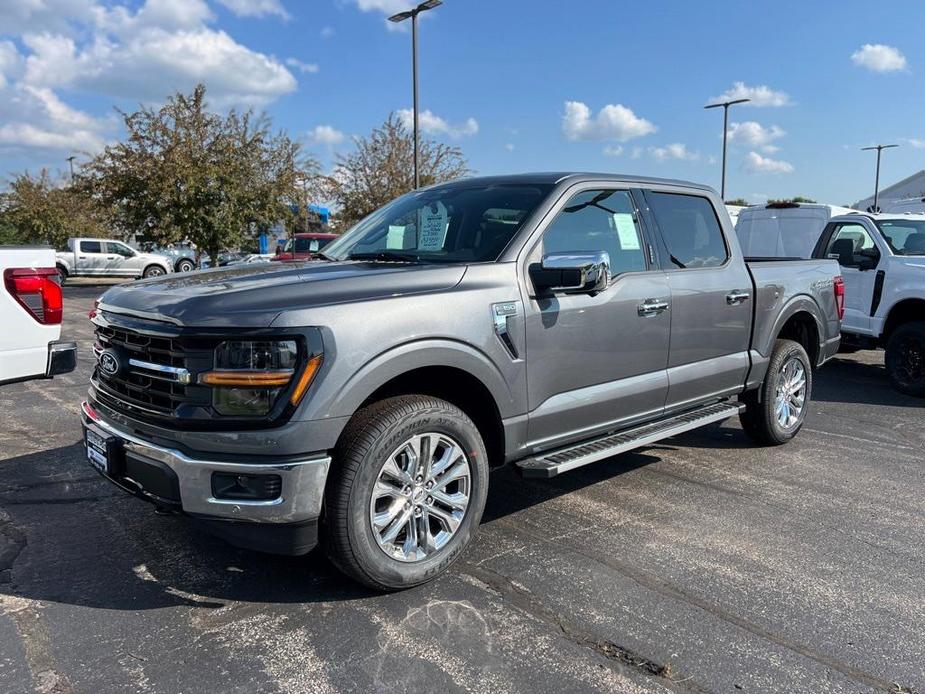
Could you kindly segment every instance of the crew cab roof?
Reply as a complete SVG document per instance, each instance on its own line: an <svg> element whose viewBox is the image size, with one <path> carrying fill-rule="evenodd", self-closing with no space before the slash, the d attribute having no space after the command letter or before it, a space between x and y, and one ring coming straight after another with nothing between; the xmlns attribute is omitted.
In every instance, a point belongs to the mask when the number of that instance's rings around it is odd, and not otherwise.
<svg viewBox="0 0 925 694"><path fill-rule="evenodd" d="M681 180L613 173L579 172L536 172L530 173L474 177L461 179L433 185L429 189L439 189L440 187L463 183L469 183L483 185L524 185L537 184L554 185L566 182L573 183L579 183L585 181L611 181L615 183L627 183L638 186L655 185L667 185L691 188L704 191L714 191L710 186Z"/></svg>

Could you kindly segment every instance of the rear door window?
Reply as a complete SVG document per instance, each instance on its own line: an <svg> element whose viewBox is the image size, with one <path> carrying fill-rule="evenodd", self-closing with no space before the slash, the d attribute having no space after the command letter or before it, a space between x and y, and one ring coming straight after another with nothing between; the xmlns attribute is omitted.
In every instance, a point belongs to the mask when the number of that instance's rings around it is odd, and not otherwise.
<svg viewBox="0 0 925 694"><path fill-rule="evenodd" d="M646 195L651 210L668 250L671 265L675 268L696 268L717 267L723 265L729 257L722 231L714 209L710 201L702 196L655 192L650 192Z"/></svg>
<svg viewBox="0 0 925 694"><path fill-rule="evenodd" d="M97 241L80 241L80 251L84 253L102 253L102 246L101 242Z"/></svg>

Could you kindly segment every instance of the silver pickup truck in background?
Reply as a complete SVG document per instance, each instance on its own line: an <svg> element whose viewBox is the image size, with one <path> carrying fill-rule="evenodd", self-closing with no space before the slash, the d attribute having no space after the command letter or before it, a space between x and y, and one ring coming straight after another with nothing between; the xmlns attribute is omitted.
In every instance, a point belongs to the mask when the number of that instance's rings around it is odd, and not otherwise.
<svg viewBox="0 0 925 694"><path fill-rule="evenodd" d="M311 261L234 266L139 282L108 289L95 312L97 364L82 413L89 463L117 486L164 509L187 515L234 543L260 550L301 555L316 545L322 532L329 555L349 576L378 589L397 589L425 582L445 570L473 538L485 504L491 466L513 464L526 477L550 477L738 414L747 434L762 445L783 444L799 432L809 408L814 370L838 351L844 287L835 260L745 260L721 200L709 187L679 181L600 174L549 173L460 180L408 193L367 217Z"/></svg>
<svg viewBox="0 0 925 694"><path fill-rule="evenodd" d="M121 241L109 239L72 238L67 240L67 250L56 254L56 265L61 283L72 277L114 277L145 278L156 277L174 272L174 265L170 259L162 255L143 253L137 251Z"/></svg>

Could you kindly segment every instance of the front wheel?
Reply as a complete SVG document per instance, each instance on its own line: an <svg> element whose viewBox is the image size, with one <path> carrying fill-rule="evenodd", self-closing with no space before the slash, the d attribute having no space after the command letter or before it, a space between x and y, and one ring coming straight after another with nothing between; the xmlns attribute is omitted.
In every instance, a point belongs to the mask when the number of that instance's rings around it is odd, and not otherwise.
<svg viewBox="0 0 925 694"><path fill-rule="evenodd" d="M358 581L377 590L405 589L429 581L444 571L468 546L479 524L487 496L488 468L486 449L476 426L462 410L443 400L428 396L410 395L386 399L359 411L348 425L337 448L326 496L325 539L329 556L340 569Z"/></svg>
<svg viewBox="0 0 925 694"><path fill-rule="evenodd" d="M925 397L925 322L917 321L903 324L892 333L886 345L885 364L888 376L894 388L903 393L918 397Z"/></svg>
<svg viewBox="0 0 925 694"><path fill-rule="evenodd" d="M151 265L144 269L143 276L144 279L162 276L166 274L164 268L158 265Z"/></svg>
<svg viewBox="0 0 925 694"><path fill-rule="evenodd" d="M747 435L758 443L765 445L779 445L787 442L795 436L803 425L808 409L812 388L812 372L810 360L803 346L792 340L778 339L772 352L764 382L758 390L750 391L739 398L747 406L740 416L740 421Z"/></svg>

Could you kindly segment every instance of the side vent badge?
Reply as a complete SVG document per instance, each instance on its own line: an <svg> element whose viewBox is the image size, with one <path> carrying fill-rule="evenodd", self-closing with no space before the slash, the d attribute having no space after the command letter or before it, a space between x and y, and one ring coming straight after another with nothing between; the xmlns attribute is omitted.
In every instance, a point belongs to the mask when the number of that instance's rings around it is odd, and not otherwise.
<svg viewBox="0 0 925 694"><path fill-rule="evenodd" d="M518 303L514 301L496 303L491 306L494 329L502 344L513 359L518 359L519 357L516 347L511 338L508 325L510 318L518 314Z"/></svg>

